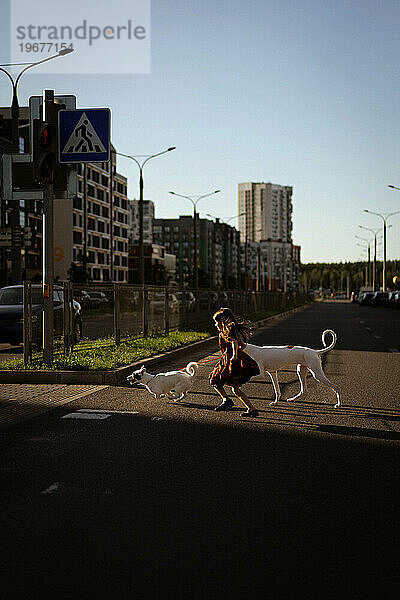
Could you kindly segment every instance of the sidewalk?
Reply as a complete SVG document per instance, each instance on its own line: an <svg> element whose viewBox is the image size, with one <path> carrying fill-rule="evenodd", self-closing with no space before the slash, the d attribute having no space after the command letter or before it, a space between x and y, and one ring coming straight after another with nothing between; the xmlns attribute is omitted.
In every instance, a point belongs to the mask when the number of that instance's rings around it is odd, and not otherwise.
<svg viewBox="0 0 400 600"><path fill-rule="evenodd" d="M81 385L25 384L0 384L0 431L26 420L44 413L56 407L101 390L108 386Z"/></svg>

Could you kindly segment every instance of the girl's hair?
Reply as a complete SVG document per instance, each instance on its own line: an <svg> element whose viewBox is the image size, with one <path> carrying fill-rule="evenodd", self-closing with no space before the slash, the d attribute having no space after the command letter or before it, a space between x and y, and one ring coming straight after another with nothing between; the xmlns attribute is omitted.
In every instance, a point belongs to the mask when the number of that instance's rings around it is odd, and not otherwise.
<svg viewBox="0 0 400 600"><path fill-rule="evenodd" d="M246 343L253 331L253 324L249 321L235 316L229 308L221 308L213 314L213 319L221 325L222 329L222 334L225 339L233 338L242 343Z"/></svg>

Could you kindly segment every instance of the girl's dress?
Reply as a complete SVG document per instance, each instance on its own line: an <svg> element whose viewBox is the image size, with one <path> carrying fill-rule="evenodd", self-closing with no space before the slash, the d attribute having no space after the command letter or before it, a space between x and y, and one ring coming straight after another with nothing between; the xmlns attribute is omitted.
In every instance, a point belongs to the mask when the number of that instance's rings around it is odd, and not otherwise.
<svg viewBox="0 0 400 600"><path fill-rule="evenodd" d="M209 376L209 381L212 386L233 385L233 379L238 378L241 385L249 381L254 376L258 375L260 372L257 364L252 358L238 348L236 361L233 365L229 362L233 354L232 342L225 340L221 333L219 336L219 345L222 355L219 361Z"/></svg>

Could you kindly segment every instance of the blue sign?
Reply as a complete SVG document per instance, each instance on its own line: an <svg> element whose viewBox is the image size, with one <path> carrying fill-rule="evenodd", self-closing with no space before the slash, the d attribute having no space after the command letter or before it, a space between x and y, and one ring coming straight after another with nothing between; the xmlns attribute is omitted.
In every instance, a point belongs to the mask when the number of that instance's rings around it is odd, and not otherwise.
<svg viewBox="0 0 400 600"><path fill-rule="evenodd" d="M88 109L66 110L59 110L58 117L58 144L59 162L63 163L88 162L107 162L110 158L110 128L111 114L109 108L90 108Z"/></svg>

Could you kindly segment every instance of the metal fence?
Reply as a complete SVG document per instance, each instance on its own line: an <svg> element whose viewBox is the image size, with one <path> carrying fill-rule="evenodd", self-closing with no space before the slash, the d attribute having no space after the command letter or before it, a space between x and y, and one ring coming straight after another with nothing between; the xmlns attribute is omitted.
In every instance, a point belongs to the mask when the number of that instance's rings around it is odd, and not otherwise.
<svg viewBox="0 0 400 600"><path fill-rule="evenodd" d="M69 282L63 282L54 286L54 350L69 353L80 341L111 340L118 345L125 338L143 337L159 332L167 333L172 330L185 329L211 323L213 313L222 306L227 306L236 314L245 316L254 313L277 309L304 301L308 296L298 292L259 292L239 290L233 290L221 292L207 289L195 290L123 284L77 284ZM42 345L42 333L40 307L34 304L40 299L41 285L24 282L23 302L24 306L24 359L26 363L31 360L33 348L40 351Z"/></svg>

